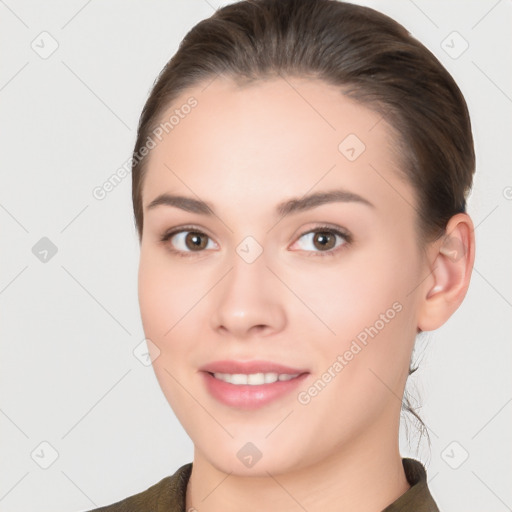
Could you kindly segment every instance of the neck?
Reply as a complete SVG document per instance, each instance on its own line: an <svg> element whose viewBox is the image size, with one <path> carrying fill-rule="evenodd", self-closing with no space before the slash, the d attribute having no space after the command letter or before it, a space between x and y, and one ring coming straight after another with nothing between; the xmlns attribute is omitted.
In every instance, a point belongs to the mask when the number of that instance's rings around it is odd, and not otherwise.
<svg viewBox="0 0 512 512"><path fill-rule="evenodd" d="M312 512L332 510L335 502L337 511L349 510L353 512L371 512L384 509L410 488L404 472L398 446L398 429L382 429L375 425L372 432L367 432L365 436L350 443L350 447L339 450L315 464L289 472L268 476L250 477L224 473L213 466L196 447L194 454L193 467L186 493L186 510L199 510L203 512L232 512L241 510L290 511L305 510Z"/></svg>

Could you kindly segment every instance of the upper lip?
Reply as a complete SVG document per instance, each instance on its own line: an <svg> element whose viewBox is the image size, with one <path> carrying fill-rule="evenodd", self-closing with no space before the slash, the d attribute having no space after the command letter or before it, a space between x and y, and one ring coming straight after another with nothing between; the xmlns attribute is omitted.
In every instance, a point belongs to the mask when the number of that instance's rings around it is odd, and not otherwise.
<svg viewBox="0 0 512 512"><path fill-rule="evenodd" d="M243 374L266 373L288 374L293 375L298 374L307 373L307 370L290 367L269 361L259 360L245 361L223 360L209 363L198 369L201 371L212 373Z"/></svg>

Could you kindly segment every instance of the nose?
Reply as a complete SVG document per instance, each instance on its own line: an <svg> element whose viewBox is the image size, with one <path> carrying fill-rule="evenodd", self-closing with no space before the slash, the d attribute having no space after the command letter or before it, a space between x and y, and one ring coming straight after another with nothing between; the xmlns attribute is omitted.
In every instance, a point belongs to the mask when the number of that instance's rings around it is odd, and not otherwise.
<svg viewBox="0 0 512 512"><path fill-rule="evenodd" d="M265 258L261 255L255 262L248 263L235 254L230 270L215 288L215 292L212 296L212 303L213 311L210 317L211 327L219 334L241 340L257 335L266 336L282 331L286 325L286 314L284 306L284 296L281 283L267 267Z"/></svg>

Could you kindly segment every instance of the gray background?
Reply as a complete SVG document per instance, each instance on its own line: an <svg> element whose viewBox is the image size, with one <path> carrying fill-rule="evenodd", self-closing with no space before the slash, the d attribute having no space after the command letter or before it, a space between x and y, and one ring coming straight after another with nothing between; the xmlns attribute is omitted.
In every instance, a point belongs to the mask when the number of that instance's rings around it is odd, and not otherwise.
<svg viewBox="0 0 512 512"><path fill-rule="evenodd" d="M0 200L0 312L1 316L0 401L0 511L77 511L108 504L145 489L192 459L192 446L161 392L152 370L136 357L144 349L136 287L138 248L131 207L129 176L100 202L91 193L127 160L132 151L138 117L154 79L187 31L221 4L213 1L53 1L47 2L0 0L0 46L3 50L0 72L1 175ZM430 429L431 448L423 441L417 453L413 432L410 446L401 434L402 454L420 458L426 463L431 490L442 510L499 512L512 509L512 446L511 326L511 248L512 170L510 145L512 101L511 43L512 9L511 0L461 1L360 1L396 18L437 55L452 74L465 94L472 117L477 154L477 175L468 208L476 226L477 258L469 292L463 305L442 328L417 341L421 367L407 388L423 399L420 413ZM46 236L58 251L51 253Z"/></svg>

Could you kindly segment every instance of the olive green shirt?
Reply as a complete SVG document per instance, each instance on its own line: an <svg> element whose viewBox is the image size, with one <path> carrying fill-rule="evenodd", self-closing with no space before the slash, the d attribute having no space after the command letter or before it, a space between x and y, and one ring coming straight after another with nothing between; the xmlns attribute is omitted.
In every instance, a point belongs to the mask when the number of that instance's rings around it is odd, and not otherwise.
<svg viewBox="0 0 512 512"><path fill-rule="evenodd" d="M168 476L144 491L107 506L95 509L88 512L186 512L186 491L192 468L192 462L180 467L172 476ZM430 493L427 485L425 468L418 460L403 457L402 461L406 477L411 487L394 502L385 508L382 512L440 512Z"/></svg>

